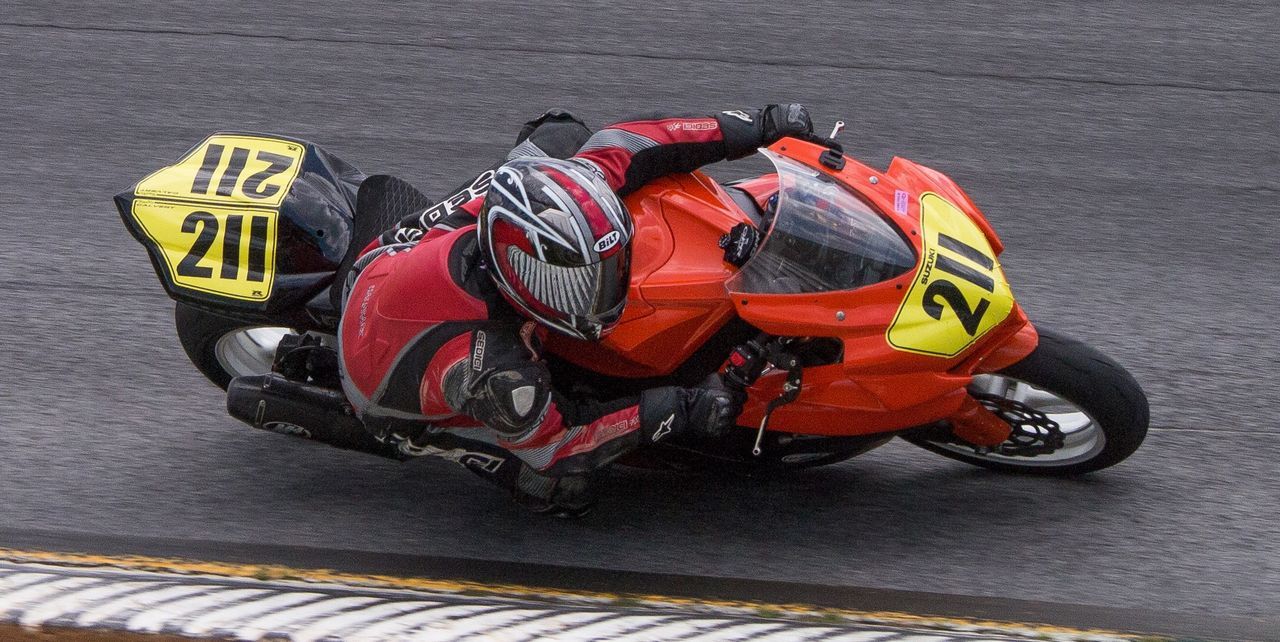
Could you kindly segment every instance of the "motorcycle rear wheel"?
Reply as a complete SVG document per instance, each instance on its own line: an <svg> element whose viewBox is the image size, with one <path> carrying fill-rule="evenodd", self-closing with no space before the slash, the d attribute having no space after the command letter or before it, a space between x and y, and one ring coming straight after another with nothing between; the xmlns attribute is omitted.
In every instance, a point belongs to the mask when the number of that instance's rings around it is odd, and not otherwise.
<svg viewBox="0 0 1280 642"><path fill-rule="evenodd" d="M244 321L216 314L178 302L175 309L175 324L180 342L193 365L213 383L225 389L233 377L270 373L276 348L282 337L294 331L289 328L251 324Z"/></svg>
<svg viewBox="0 0 1280 642"><path fill-rule="evenodd" d="M1123 461L1141 445L1148 429L1149 407L1145 394L1135 379L1116 362L1090 346L1052 331L1042 329L1038 346L1030 355L1013 365L994 373L976 375L970 388L971 392L1002 397L1043 413L1059 425L1064 439L1063 445L1052 452L1030 456L1003 454L998 447L987 452L979 451L951 436L948 428L911 432L901 436L909 442L943 456L997 471L1050 476L1072 476L1100 470Z"/></svg>

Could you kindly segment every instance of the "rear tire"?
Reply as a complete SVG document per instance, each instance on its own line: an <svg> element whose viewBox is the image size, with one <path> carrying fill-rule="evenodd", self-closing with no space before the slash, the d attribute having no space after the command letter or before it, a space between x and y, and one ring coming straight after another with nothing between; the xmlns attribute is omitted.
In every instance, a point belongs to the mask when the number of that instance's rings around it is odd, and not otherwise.
<svg viewBox="0 0 1280 642"><path fill-rule="evenodd" d="M1072 476L1099 470L1123 461L1141 445L1148 429L1149 407L1145 394L1135 379L1116 362L1088 345L1047 330L1041 330L1039 344L1033 352L1021 361L990 375L977 375L971 390L986 392L1004 387L1002 394L1015 399L1011 394L1023 396L1027 405L1042 411L1060 423L1066 439L1066 445L1052 453L1027 457L975 452L970 446L958 444L935 431L913 432L902 437L909 442L941 455L978 466L1003 472L1056 476Z"/></svg>
<svg viewBox="0 0 1280 642"><path fill-rule="evenodd" d="M175 325L181 345L194 366L214 384L225 390L234 376L265 374L270 371L276 345L281 337L290 332L289 328L266 326L220 315L178 302L175 309Z"/></svg>

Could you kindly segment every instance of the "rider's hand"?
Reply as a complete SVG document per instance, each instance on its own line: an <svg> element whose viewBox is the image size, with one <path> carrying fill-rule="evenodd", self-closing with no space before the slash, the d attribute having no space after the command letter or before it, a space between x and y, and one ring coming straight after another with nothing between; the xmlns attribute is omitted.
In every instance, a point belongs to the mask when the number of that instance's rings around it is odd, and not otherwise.
<svg viewBox="0 0 1280 642"><path fill-rule="evenodd" d="M687 429L691 435L712 438L724 437L733 428L746 400L746 393L739 388L727 386L718 374L712 374L697 387L683 389L681 397L685 405L685 414L688 424Z"/></svg>
<svg viewBox="0 0 1280 642"><path fill-rule="evenodd" d="M809 112L803 105L796 103L787 104L771 104L761 110L761 131L764 144L768 145L786 136L804 136L812 133L813 127Z"/></svg>

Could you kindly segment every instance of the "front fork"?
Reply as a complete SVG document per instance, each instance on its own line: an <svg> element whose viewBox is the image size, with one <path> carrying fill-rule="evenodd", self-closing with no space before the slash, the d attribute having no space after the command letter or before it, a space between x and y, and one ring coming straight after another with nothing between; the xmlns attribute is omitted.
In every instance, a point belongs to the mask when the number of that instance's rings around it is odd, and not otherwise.
<svg viewBox="0 0 1280 642"><path fill-rule="evenodd" d="M986 448L991 448L1000 445L1008 439L1012 431L1011 425L988 409L970 394L966 394L961 406L958 410L946 419L951 425L953 435L975 446Z"/></svg>

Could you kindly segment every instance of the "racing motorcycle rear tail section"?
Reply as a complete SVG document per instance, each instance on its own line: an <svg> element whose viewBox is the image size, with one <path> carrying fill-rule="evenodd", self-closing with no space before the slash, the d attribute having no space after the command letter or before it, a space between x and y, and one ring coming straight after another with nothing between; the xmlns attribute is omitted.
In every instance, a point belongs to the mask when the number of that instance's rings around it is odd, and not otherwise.
<svg viewBox="0 0 1280 642"><path fill-rule="evenodd" d="M227 390L229 414L257 428L303 437L338 447L401 460L396 449L372 438L352 413L339 388L333 335L339 319L341 274L349 268L360 248L401 216L431 202L406 183L390 176L367 176L319 146L293 138L247 133L218 133L206 138L171 165L151 174L114 200L127 229L146 247L158 277L175 303L175 323L181 344L194 365L211 381Z"/></svg>

